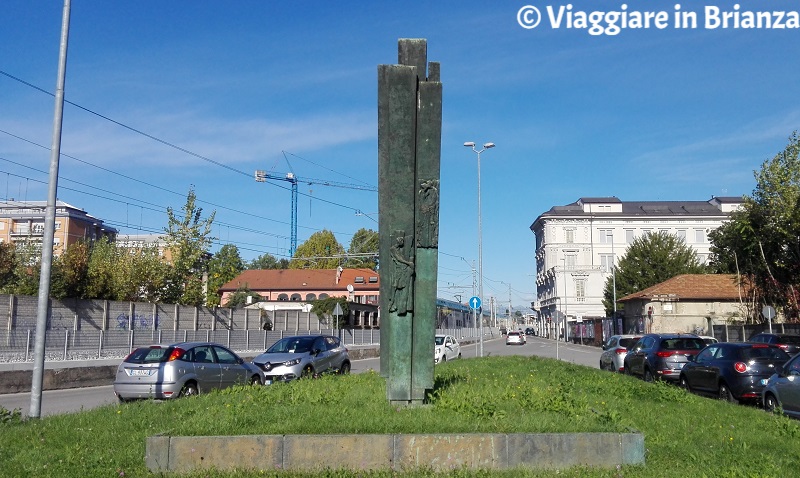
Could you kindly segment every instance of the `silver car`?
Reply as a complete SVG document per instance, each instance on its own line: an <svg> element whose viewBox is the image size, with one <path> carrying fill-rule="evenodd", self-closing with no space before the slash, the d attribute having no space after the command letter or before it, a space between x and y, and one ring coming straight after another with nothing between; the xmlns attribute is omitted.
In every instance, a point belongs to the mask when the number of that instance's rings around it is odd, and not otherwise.
<svg viewBox="0 0 800 478"><path fill-rule="evenodd" d="M786 363L774 374L766 381L766 385L762 392L762 402L766 410L775 412L779 409L785 414L796 418L800 418L800 353Z"/></svg>
<svg viewBox="0 0 800 478"><path fill-rule="evenodd" d="M524 334L518 331L512 331L507 333L506 340L506 345L510 345L515 344L520 345L524 345L526 342Z"/></svg>
<svg viewBox="0 0 800 478"><path fill-rule="evenodd" d="M600 370L606 370L620 372L624 372L624 361L628 348L633 346L642 337L634 335L613 335L602 345L603 351L600 357L599 366Z"/></svg>
<svg viewBox="0 0 800 478"><path fill-rule="evenodd" d="M233 352L219 344L206 342L186 342L169 345L153 345L137 348L119 364L113 386L114 392L120 401L136 399L167 399L198 394L238 384L262 384L262 374L254 365L246 362Z"/></svg>
<svg viewBox="0 0 800 478"><path fill-rule="evenodd" d="M337 337L325 335L290 336L281 339L268 348L266 352L254 358L253 363L262 370L266 384L271 384L275 382L287 382L301 377L312 376L327 372L335 372L341 374L349 373L351 368L348 350L342 345Z"/></svg>

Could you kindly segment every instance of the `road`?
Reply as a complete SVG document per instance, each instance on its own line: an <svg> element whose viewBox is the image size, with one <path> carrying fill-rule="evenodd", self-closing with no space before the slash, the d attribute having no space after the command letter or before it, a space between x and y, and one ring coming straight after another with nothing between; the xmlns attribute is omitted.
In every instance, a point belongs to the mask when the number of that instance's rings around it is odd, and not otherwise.
<svg viewBox="0 0 800 478"><path fill-rule="evenodd" d="M484 341L483 357L512 355L537 356L552 358L557 357L561 360L596 368L598 364L601 350L595 347L577 345L560 342L557 347L556 342L536 337L528 337L527 344L520 346L506 346L503 338L493 338ZM54 414L78 412L84 409L90 409L105 405L117 403L112 385L106 386L44 391L41 404L41 415L45 416ZM28 414L30 407L30 392L0 395L0 406L9 410L20 409L24 416ZM369 370L381 371L379 357L354 361L352 365L352 373L359 373ZM479 344L462 345L462 357L466 359L478 357Z"/></svg>

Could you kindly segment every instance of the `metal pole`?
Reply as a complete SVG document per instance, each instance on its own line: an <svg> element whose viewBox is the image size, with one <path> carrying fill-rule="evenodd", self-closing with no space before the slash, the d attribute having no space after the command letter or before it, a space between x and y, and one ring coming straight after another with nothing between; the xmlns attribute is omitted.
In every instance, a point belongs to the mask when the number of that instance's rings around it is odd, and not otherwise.
<svg viewBox="0 0 800 478"><path fill-rule="evenodd" d="M612 235L612 279L613 301L613 308L612 327L612 331L616 329L616 316L617 312L616 293L616 283L615 279L616 265L614 245L614 240ZM623 333L623 330L619 330L618 333Z"/></svg>
<svg viewBox="0 0 800 478"><path fill-rule="evenodd" d="M561 259L564 263L564 268L563 272L564 276L564 284L565 284L563 305L564 309L564 328L565 326L564 335L565 342L568 336L567 333L568 322L567 303L567 283L566 262L565 257Z"/></svg>
<svg viewBox="0 0 800 478"><path fill-rule="evenodd" d="M64 0L59 55L59 61L57 83L55 95L55 110L54 114L48 194L42 243L42 253L38 299L34 354L34 363L31 388L31 400L29 414L29 418L39 418L41 414L41 404L44 368L46 331L49 302L50 280L53 251L55 224L55 214L57 195L58 174L63 116L64 92L70 12L70 0Z"/></svg>

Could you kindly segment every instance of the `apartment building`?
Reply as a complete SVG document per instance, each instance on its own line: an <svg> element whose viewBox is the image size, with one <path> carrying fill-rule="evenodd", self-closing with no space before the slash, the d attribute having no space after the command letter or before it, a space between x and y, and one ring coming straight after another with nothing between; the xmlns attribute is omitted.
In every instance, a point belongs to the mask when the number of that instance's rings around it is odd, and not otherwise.
<svg viewBox="0 0 800 478"><path fill-rule="evenodd" d="M88 214L84 210L61 201L57 201L55 213L54 244L54 252L56 256L63 252L67 246L82 239L93 240L108 237L113 240L116 236L118 231L114 228L104 224L103 221ZM41 244L44 232L44 226L47 201L16 201L0 201L0 242L7 242L16 243L21 241L30 240Z"/></svg>
<svg viewBox="0 0 800 478"><path fill-rule="evenodd" d="M602 303L605 281L612 273L612 267L635 239L648 233L668 232L682 239L695 250L700 261L707 262L710 251L709 232L720 226L743 202L742 197L713 197L707 201L623 201L615 197L582 198L571 204L554 207L537 217L530 228L535 235L536 278L538 307L543 318L562 323L566 315L568 322L590 318L605 317L605 309Z"/></svg>

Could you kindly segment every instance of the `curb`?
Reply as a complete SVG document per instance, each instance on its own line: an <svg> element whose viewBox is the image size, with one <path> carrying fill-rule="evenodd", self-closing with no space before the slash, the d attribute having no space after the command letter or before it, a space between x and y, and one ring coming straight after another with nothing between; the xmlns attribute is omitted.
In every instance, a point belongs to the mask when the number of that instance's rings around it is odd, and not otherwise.
<svg viewBox="0 0 800 478"><path fill-rule="evenodd" d="M438 472L459 469L551 469L585 466L612 468L618 465L642 465L645 461L644 435L637 433L584 433L554 434L447 434L319 435L194 436L190 437L155 436L147 438L145 462L151 472L188 472L211 469L224 470L245 469L266 471L279 470L311 471L344 469L354 471L431 469Z"/></svg>

